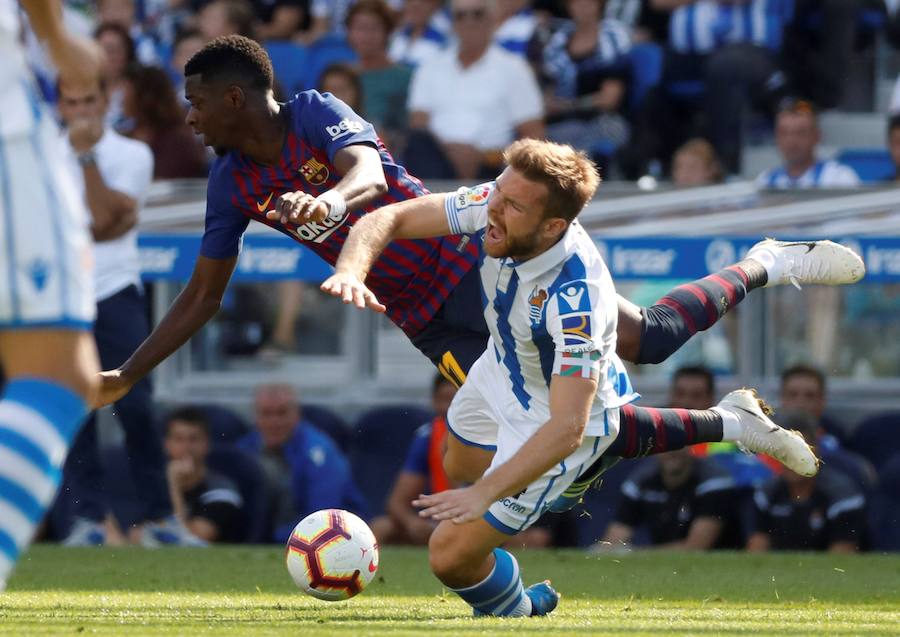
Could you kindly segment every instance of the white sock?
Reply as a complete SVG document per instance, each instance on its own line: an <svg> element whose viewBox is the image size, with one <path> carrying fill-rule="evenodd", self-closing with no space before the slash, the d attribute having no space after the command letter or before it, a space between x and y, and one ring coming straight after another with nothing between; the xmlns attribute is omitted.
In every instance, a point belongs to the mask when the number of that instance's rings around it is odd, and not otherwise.
<svg viewBox="0 0 900 637"><path fill-rule="evenodd" d="M710 409L719 414L722 419L723 429L723 441L735 442L739 440L743 430L741 426L740 421L737 415L729 411L716 406Z"/></svg>
<svg viewBox="0 0 900 637"><path fill-rule="evenodd" d="M526 594L524 594L518 605L508 614L512 617L525 616L531 616L532 612L532 603L530 597Z"/></svg>
<svg viewBox="0 0 900 637"><path fill-rule="evenodd" d="M780 280L782 274L779 267L778 261L773 252L767 249L760 249L749 254L747 258L751 259L756 261L764 267L767 273L767 285L773 284Z"/></svg>

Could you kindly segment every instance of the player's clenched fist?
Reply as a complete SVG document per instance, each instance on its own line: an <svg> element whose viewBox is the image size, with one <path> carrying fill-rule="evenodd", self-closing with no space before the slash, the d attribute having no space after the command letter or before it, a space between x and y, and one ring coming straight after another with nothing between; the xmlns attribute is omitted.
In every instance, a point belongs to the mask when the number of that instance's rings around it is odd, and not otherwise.
<svg viewBox="0 0 900 637"><path fill-rule="evenodd" d="M311 222L323 222L329 213L328 204L301 190L282 194L276 201L274 209L267 212L266 217L271 220L279 220L282 224L290 222L296 224L303 224Z"/></svg>
<svg viewBox="0 0 900 637"><path fill-rule="evenodd" d="M380 303L374 293L355 275L347 273L339 272L329 277L320 287L322 291L341 298L345 304L353 304L360 309L369 308L377 312L386 312L386 307Z"/></svg>

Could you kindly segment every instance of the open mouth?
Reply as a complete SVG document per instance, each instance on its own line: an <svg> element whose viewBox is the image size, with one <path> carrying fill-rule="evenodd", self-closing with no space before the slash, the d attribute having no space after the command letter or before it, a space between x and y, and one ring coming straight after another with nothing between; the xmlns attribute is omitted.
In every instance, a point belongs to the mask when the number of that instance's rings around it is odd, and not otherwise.
<svg viewBox="0 0 900 637"><path fill-rule="evenodd" d="M494 244L498 244L503 242L505 238L505 232L492 222L488 221L488 225L485 236L488 243Z"/></svg>

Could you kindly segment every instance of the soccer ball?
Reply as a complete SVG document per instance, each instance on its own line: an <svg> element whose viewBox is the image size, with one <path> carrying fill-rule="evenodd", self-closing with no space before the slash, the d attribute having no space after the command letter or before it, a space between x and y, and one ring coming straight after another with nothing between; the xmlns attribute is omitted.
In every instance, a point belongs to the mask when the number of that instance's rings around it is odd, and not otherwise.
<svg viewBox="0 0 900 637"><path fill-rule="evenodd" d="M327 509L312 513L298 523L291 534L286 547L286 562L289 573L299 588L308 594L326 601L336 601L350 598L360 593L373 578L378 568L379 558L378 546L372 531L362 519L347 511L336 509Z"/></svg>

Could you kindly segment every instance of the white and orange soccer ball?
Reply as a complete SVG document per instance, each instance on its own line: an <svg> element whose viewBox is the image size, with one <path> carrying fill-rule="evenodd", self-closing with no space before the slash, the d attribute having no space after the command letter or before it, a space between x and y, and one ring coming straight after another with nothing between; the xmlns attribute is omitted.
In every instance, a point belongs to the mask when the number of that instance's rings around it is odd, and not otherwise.
<svg viewBox="0 0 900 637"><path fill-rule="evenodd" d="M347 511L336 509L326 509L312 513L299 522L293 530L286 547L286 562L289 573L299 588L309 595L328 601L337 601L351 598L361 592L372 580L377 570L379 562L378 546L372 531L362 519Z"/></svg>

